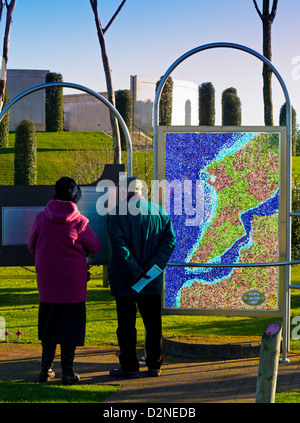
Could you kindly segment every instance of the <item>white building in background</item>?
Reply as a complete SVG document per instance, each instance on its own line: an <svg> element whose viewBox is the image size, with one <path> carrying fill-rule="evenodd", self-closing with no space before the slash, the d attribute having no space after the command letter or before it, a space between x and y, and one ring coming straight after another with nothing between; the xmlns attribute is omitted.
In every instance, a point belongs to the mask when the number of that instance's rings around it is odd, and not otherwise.
<svg viewBox="0 0 300 423"><path fill-rule="evenodd" d="M77 94L73 95L64 95L64 130L69 131L96 130L111 131L111 128L108 108L102 103L91 95L85 94ZM144 131L149 132L153 132L153 110L155 95L156 84L159 79L155 77L135 75L130 77L130 89L133 99L133 107L134 115L133 120L134 130L142 129ZM198 106L198 85L193 83L174 79L173 86L172 125L198 125L199 121ZM107 93L99 93L102 95L107 98Z"/></svg>
<svg viewBox="0 0 300 423"><path fill-rule="evenodd" d="M14 131L19 123L24 119L30 119L35 123L37 131L45 131L45 90L41 90L27 96L14 105L10 110L10 122L9 127L10 131ZM19 94L28 89L45 83L46 76L49 70L35 70L13 69L8 69L7 74L7 92L11 100Z"/></svg>
<svg viewBox="0 0 300 423"><path fill-rule="evenodd" d="M131 76L131 82L130 87L133 98L134 112L134 125L146 131L152 132L153 128L153 109L155 96L156 84L159 79L154 77L137 75L135 76ZM190 82L173 79L173 93L172 116L172 125L199 125L198 98L198 85Z"/></svg>
<svg viewBox="0 0 300 423"><path fill-rule="evenodd" d="M71 131L111 131L111 126L110 121L109 110L106 105L90 94L72 94L63 96L64 108L64 131ZM107 93L98 93L104 97L107 98Z"/></svg>
<svg viewBox="0 0 300 423"><path fill-rule="evenodd" d="M64 95L64 131L93 131L98 130L111 131L108 107L90 94L76 94ZM130 77L130 89L133 97L134 119L134 129L149 132L153 132L153 109L156 85L159 78L155 77L135 75ZM198 125L198 85L190 82L173 79L173 100L172 125ZM34 122L38 131L45 131L45 90L41 90L29 95L14 105L10 110L10 130L14 131L21 120L29 119ZM19 70L9 69L7 83L8 94L11 99L25 90L44 83L48 70ZM99 93L106 98L108 93Z"/></svg>

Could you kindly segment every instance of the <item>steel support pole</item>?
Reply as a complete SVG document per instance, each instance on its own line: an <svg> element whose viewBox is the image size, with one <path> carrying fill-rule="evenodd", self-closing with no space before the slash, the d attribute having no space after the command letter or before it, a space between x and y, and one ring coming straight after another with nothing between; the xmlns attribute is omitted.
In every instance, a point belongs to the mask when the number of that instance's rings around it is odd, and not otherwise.
<svg viewBox="0 0 300 423"><path fill-rule="evenodd" d="M185 60L190 57L199 52L215 48L230 48L243 51L254 56L266 64L273 72L276 76L283 90L286 102L286 126L287 130L286 157L287 162L286 165L287 170L286 185L286 200L287 204L286 227L286 262L290 262L291 258L291 156L291 130L292 126L291 117L291 104L289 94L287 88L283 79L277 70L269 60L259 53L245 46L239 44L223 42L217 42L203 45L195 48L187 52L178 58L167 70L161 79L156 92L154 103L154 119L153 142L153 179L158 182L158 136L159 114L159 102L163 88L168 77L175 68ZM284 271L284 306L283 329L283 353L282 362L288 362L286 355L289 348L290 320L290 266L286 265ZM155 193L156 199L158 199L158 194Z"/></svg>

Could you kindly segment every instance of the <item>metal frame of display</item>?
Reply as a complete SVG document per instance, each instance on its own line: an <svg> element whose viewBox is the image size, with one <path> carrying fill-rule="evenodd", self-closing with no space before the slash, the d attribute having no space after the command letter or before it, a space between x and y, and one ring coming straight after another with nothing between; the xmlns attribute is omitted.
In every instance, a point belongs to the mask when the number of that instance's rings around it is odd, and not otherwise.
<svg viewBox="0 0 300 423"><path fill-rule="evenodd" d="M188 58L197 53L207 50L217 48L229 48L243 51L257 58L267 65L276 76L283 90L286 102L286 197L287 206L286 221L286 237L285 241L286 249L285 262L265 263L228 264L229 267L278 266L284 266L284 305L283 328L283 352L281 362L288 362L287 353L289 351L290 335L290 288L300 288L300 285L290 285L290 266L293 264L299 264L300 261L291 261L291 216L300 215L300 213L291 213L291 130L292 126L291 117L291 104L289 94L285 82L277 70L269 60L259 53L248 47L239 44L223 42L218 42L199 46L187 52L178 58L167 70L161 79L156 92L154 103L154 119L153 142L153 179L158 182L158 137L159 115L159 103L162 91L168 77L176 67ZM196 267L203 267L208 265L206 264L168 263L169 266ZM225 265L209 264L209 267L221 267ZM154 193L155 200L159 201L158 192Z"/></svg>
<svg viewBox="0 0 300 423"><path fill-rule="evenodd" d="M278 222L278 227L280 236L278 262L266 263L214 263L183 263L169 262L168 265L174 267L209 268L216 267L220 268L241 267L261 267L280 266L278 274L278 309L274 310L258 309L230 309L225 307L216 309L200 308L184 308L168 307L164 306L163 310L165 314L224 316L267 317L283 317L284 293L284 273L282 267L285 260L285 256L286 248L285 244L286 214L286 207L285 176L286 172L284 154L286 150L286 129L284 126L272 127L263 126L257 127L247 126L241 127L225 126L160 126L158 130L158 146L159 150L158 159L158 177L162 188L159 199L160 203L166 208L165 195L165 188L164 184L171 181L166 181L165 143L167 134L203 134L212 133L216 134L241 133L262 133L271 134L275 133L280 135L279 150L278 148L280 173L279 180L280 202ZM166 291L164 286L164 293Z"/></svg>

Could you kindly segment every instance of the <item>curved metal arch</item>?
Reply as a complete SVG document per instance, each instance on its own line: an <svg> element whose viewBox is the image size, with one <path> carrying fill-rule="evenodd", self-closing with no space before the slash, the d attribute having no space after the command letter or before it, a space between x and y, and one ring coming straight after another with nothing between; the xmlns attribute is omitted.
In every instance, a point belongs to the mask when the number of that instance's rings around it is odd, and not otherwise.
<svg viewBox="0 0 300 423"><path fill-rule="evenodd" d="M30 94L43 89L54 87L63 87L77 89L85 92L93 96L106 105L118 120L122 129L126 141L127 151L127 175L132 177L132 145L130 135L127 127L121 115L116 109L106 98L94 91L84 86L72 83L64 82L55 82L51 83L47 83L36 86L24 91L11 100L3 109L0 114L0 123L3 118L6 112L15 104L23 98Z"/></svg>
<svg viewBox="0 0 300 423"><path fill-rule="evenodd" d="M277 70L269 60L259 53L248 47L239 44L223 42L219 42L215 43L212 43L199 46L187 52L178 58L167 70L161 79L156 92L154 103L154 122L153 145L153 179L158 180L157 158L158 152L157 146L158 138L157 128L158 130L159 102L163 88L168 77L175 68L185 60L193 55L202 51L217 48L230 48L244 51L256 57L266 64L275 74L283 90L286 102L286 116L287 138L287 146L290 147L291 139L291 104L288 91L283 79ZM291 171L288 167L287 172ZM288 164L289 168L290 164Z"/></svg>
<svg viewBox="0 0 300 423"><path fill-rule="evenodd" d="M275 74L283 90L286 102L286 123L287 133L286 138L287 144L286 154L287 164L286 193L287 208L286 225L286 261L284 264L284 286L285 294L284 305L283 356L282 362L288 362L286 355L289 348L290 314L290 298L289 294L290 284L290 265L294 263L291 260L291 174L291 130L292 126L291 117L291 104L288 91L283 79L277 70L269 60L259 53L248 47L239 44L223 42L217 42L203 45L195 48L187 52L177 59L167 70L161 79L156 92L154 103L154 120L153 143L153 179L158 181L158 128L159 106L159 102L162 90L168 77L175 68L186 59L199 52L215 48L230 48L240 50L253 55L267 65ZM271 266L275 263L269 263Z"/></svg>

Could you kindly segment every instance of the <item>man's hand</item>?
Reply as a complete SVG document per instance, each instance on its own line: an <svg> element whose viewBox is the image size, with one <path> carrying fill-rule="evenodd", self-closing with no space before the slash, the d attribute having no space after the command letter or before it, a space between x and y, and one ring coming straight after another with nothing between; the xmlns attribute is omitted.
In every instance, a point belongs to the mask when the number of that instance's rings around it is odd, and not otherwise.
<svg viewBox="0 0 300 423"><path fill-rule="evenodd" d="M139 277L135 279L132 283L133 284L137 283L140 279L144 278L146 279L150 279L151 277L146 274L146 271L144 271Z"/></svg>

